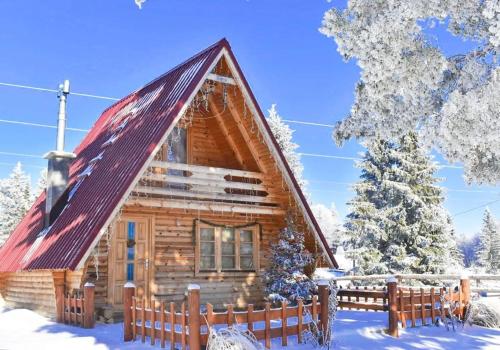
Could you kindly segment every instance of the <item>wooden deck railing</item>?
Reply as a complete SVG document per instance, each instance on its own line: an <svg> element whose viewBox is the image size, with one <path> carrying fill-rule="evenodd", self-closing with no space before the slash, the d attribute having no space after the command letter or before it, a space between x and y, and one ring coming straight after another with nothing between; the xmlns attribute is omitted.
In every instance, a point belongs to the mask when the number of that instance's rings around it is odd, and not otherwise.
<svg viewBox="0 0 500 350"><path fill-rule="evenodd" d="M256 172L185 164L160 161L153 161L150 165L148 172L141 179L138 186L134 189L132 197L129 204L137 204L150 206L202 210L206 209L236 212L262 214L280 214L284 212L279 205L279 199L268 195L269 188L262 183L266 175Z"/></svg>
<svg viewBox="0 0 500 350"><path fill-rule="evenodd" d="M212 304L207 304L206 312L200 312L199 286L188 286L188 302L187 306L183 303L177 313L174 303L157 302L153 301L149 302L150 307L146 307L146 300L134 298L135 288L130 282L124 289L124 341L136 340L140 336L141 341L145 344L147 336L152 346L158 341L164 349L168 340L171 350L176 349L177 344L183 349L189 348L198 350L203 346L207 345L209 328L226 327L236 324L251 331L258 340L263 340L267 349L271 348L271 339L280 337L282 346L288 345L288 337L296 335L299 343L303 341L302 337L303 331L307 329L313 321L319 322L320 326L323 330L329 330L328 322L322 322L322 314L328 314L328 299L329 291L327 286L320 286L319 296L314 296L311 303L305 304L300 300L296 306L290 306L284 301L279 308L272 308L268 302L263 310L255 310L253 305L248 305L245 311L235 311L232 305L228 305L224 312L214 312ZM306 309L310 317L304 317Z"/></svg>
<svg viewBox="0 0 500 350"><path fill-rule="evenodd" d="M79 293L69 294L71 293L66 293L62 290L55 291L62 294L56 297L57 304L57 322L78 326L85 328L93 328L95 324L94 308L94 286L91 282L84 285L83 296Z"/></svg>
<svg viewBox="0 0 500 350"><path fill-rule="evenodd" d="M366 285L365 287L345 288L339 287L337 294L338 306L341 310L346 309L350 310L381 311L388 311L387 294L386 288L382 288L372 287L370 290Z"/></svg>

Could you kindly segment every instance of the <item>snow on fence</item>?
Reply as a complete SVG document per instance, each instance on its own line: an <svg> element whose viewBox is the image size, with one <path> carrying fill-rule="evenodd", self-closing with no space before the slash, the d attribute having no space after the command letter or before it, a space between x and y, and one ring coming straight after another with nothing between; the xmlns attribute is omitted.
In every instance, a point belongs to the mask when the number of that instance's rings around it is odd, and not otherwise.
<svg viewBox="0 0 500 350"><path fill-rule="evenodd" d="M313 296L311 303L305 304L300 300L296 306L289 306L285 300L279 308L271 308L270 303L266 303L264 310L255 310L253 305L248 305L245 311L235 311L233 305L227 305L225 312L214 312L212 304L206 304L206 312L200 312L200 290L195 288L188 288L188 301L187 306L183 302L178 313L174 303L157 302L135 297L135 287L129 283L124 287L124 341L136 340L139 336L144 344L147 336L152 346L158 341L163 349L168 341L172 350L176 349L178 343L183 350L189 345L189 349L198 350L207 344L210 328L230 327L236 324L244 330L250 330L257 340L263 340L266 348L270 350L272 338L281 338L282 345L286 346L288 342L288 337L296 335L299 343L303 343L303 331L307 330L313 322L319 323L323 331L329 330L328 317L324 323L321 315L328 315L328 306L329 286L319 286L319 296Z"/></svg>
<svg viewBox="0 0 500 350"><path fill-rule="evenodd" d="M83 296L79 293L65 293L63 288L56 288L56 321L59 323L63 323L78 326L85 328L93 328L95 324L94 308L94 296L95 288L92 283L87 283L84 285Z"/></svg>

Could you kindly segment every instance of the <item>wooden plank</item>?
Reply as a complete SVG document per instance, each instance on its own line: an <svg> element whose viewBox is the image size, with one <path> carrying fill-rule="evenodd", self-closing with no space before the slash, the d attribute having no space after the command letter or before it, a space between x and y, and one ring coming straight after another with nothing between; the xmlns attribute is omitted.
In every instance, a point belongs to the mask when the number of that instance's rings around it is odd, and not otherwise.
<svg viewBox="0 0 500 350"><path fill-rule="evenodd" d="M414 292L412 288L410 291L411 313L411 326L414 327L416 326L416 318L415 310L414 297L413 299Z"/></svg>
<svg viewBox="0 0 500 350"><path fill-rule="evenodd" d="M145 343L146 331L145 332L146 316L146 305L145 300L146 299L142 298L141 305L141 342L144 343Z"/></svg>
<svg viewBox="0 0 500 350"><path fill-rule="evenodd" d="M249 304L247 307L247 328L252 334L254 329L253 324L253 318L254 306L253 304Z"/></svg>
<svg viewBox="0 0 500 350"><path fill-rule="evenodd" d="M402 328L406 328L406 317L404 312L405 308L405 305L403 295L403 291L400 287L398 291L399 295L399 311Z"/></svg>
<svg viewBox="0 0 500 350"><path fill-rule="evenodd" d="M425 316L425 292L423 288L420 289L421 299L420 303L421 307L421 325L426 325Z"/></svg>
<svg viewBox="0 0 500 350"><path fill-rule="evenodd" d="M170 336L170 340L171 350L175 350L176 349L175 346L175 304L176 303L172 302L170 304L170 331L171 329Z"/></svg>
<svg viewBox="0 0 500 350"><path fill-rule="evenodd" d="M186 348L187 343L186 332L186 307L185 303L182 303L181 306L181 325L182 329L181 338L181 342L182 350L185 350Z"/></svg>
<svg viewBox="0 0 500 350"><path fill-rule="evenodd" d="M317 303L318 297L317 295L313 295L312 300L311 309L312 309L311 313L312 315L312 319L315 321L319 320L318 319L318 307Z"/></svg>
<svg viewBox="0 0 500 350"><path fill-rule="evenodd" d="M201 192L197 192L190 190L180 190L157 187L137 186L134 190L135 193L140 193L153 194L165 196L170 196L187 198L202 199L222 200L231 201L250 202L263 203L276 203L275 199L249 194L233 194L224 192L211 193Z"/></svg>
<svg viewBox="0 0 500 350"><path fill-rule="evenodd" d="M231 181L228 181L224 179L217 180L209 179L201 179L193 177L178 176L174 175L162 174L147 174L142 177L143 181L144 180L174 183L196 185L202 185L208 187L218 188L225 189L227 188L244 190L261 191L267 191L267 186L260 184L255 184Z"/></svg>
<svg viewBox="0 0 500 350"><path fill-rule="evenodd" d="M156 310L155 306L156 301L152 298L151 297L150 305L151 309L150 328L150 341L151 345L155 346L156 334L156 326L155 328L156 320Z"/></svg>
<svg viewBox="0 0 500 350"><path fill-rule="evenodd" d="M298 343L301 344L303 340L302 338L303 320L303 303L302 299L299 299L297 309L297 316L298 322L297 320L298 331L297 336L298 334Z"/></svg>
<svg viewBox="0 0 500 350"><path fill-rule="evenodd" d="M160 324L161 328L160 333L160 344L161 348L165 348L166 339L165 328L165 302L161 301L160 304Z"/></svg>
<svg viewBox="0 0 500 350"><path fill-rule="evenodd" d="M161 167L159 168L187 171L194 173L209 174L215 174L223 176L221 177L228 176L250 178L264 179L266 176L264 173L233 169L195 165L190 164L178 163L167 162L161 161L152 161L150 164L151 167Z"/></svg>
<svg viewBox="0 0 500 350"><path fill-rule="evenodd" d="M434 326L435 322L435 295L434 288L431 288L430 291L431 307L430 305L431 313L431 317L432 323Z"/></svg>
<svg viewBox="0 0 500 350"><path fill-rule="evenodd" d="M287 301L285 300L283 300L281 306L282 315L281 316L282 324L281 329L282 327L282 332L281 336L282 340L282 346L287 346Z"/></svg>
<svg viewBox="0 0 500 350"><path fill-rule="evenodd" d="M270 320L271 322L270 315L270 303L268 302L266 302L265 307L265 345L266 349L270 349L271 343L270 344L271 334L271 325Z"/></svg>
<svg viewBox="0 0 500 350"><path fill-rule="evenodd" d="M128 200L127 205L138 205L144 207L171 208L181 209L196 210L211 211L227 213L239 213L273 215L283 215L287 212L283 209L275 207L270 207L239 204L234 204L208 203L200 201L187 201L167 199L166 200L149 198L141 198L133 197Z"/></svg>
<svg viewBox="0 0 500 350"><path fill-rule="evenodd" d="M233 324L234 317L233 312L233 306L234 305L231 304L227 305L227 322L228 326L232 326Z"/></svg>

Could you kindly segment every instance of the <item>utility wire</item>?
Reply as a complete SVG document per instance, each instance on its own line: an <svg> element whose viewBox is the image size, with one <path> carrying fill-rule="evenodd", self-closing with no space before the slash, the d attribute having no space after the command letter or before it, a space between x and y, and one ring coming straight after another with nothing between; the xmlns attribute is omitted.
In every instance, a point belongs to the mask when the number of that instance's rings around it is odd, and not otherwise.
<svg viewBox="0 0 500 350"><path fill-rule="evenodd" d="M45 124L30 122L16 120L0 119L0 123L14 124L21 125L39 127L57 129L57 127L58 126ZM86 132L90 131L88 129L74 128L70 127L66 127L65 130L75 131L82 132Z"/></svg>
<svg viewBox="0 0 500 350"><path fill-rule="evenodd" d="M14 87L19 88L28 89L47 92L58 93L59 91L60 90L32 86L26 85L17 84L2 82L0 82L0 86ZM71 91L70 94L71 95L101 99L116 101L121 100L118 98L105 96L83 93L75 92Z"/></svg>
<svg viewBox="0 0 500 350"><path fill-rule="evenodd" d="M487 206L495 203L500 202L500 199L496 199L498 200L491 201L475 207L468 209L464 211L462 211L458 213L453 214L452 217L454 217L465 214L470 212Z"/></svg>

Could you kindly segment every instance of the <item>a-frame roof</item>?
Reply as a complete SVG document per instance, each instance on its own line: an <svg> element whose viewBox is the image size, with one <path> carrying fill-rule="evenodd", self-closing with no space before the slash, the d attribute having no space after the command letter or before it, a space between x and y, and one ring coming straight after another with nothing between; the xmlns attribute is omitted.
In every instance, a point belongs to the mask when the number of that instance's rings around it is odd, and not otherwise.
<svg viewBox="0 0 500 350"><path fill-rule="evenodd" d="M43 221L45 209L45 196L43 192L0 250L0 272L12 272L22 270L53 269L65 269L74 270L79 267L104 231L151 160L210 72L223 55L229 60L256 112L275 151L278 163L282 165L300 205L326 256L332 265L337 265L325 239L265 119L239 67L227 41L223 39L184 62L106 109L74 152L77 156L70 168L68 188L76 188L64 209L48 230L43 230Z"/></svg>

